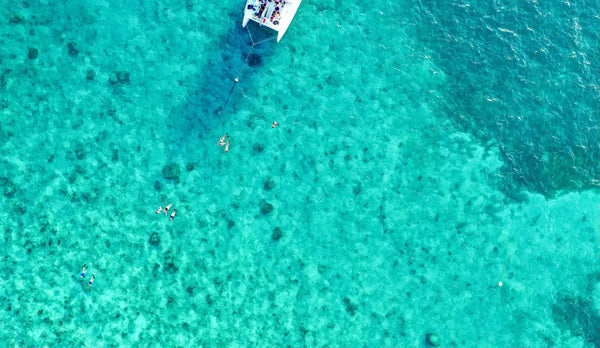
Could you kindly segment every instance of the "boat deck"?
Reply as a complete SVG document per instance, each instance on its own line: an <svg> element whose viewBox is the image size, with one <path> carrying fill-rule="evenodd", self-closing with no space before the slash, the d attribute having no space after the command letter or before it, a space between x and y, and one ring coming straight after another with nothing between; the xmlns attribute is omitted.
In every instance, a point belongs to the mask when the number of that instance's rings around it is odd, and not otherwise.
<svg viewBox="0 0 600 348"><path fill-rule="evenodd" d="M251 20L278 32L277 41L279 42L290 24L302 0L247 0L244 12L244 19L242 25L244 28L249 20Z"/></svg>
<svg viewBox="0 0 600 348"><path fill-rule="evenodd" d="M246 8L246 16L255 21L263 25L265 25L277 31L281 20L281 13L284 9L286 5L286 0L255 0L247 2L249 3Z"/></svg>

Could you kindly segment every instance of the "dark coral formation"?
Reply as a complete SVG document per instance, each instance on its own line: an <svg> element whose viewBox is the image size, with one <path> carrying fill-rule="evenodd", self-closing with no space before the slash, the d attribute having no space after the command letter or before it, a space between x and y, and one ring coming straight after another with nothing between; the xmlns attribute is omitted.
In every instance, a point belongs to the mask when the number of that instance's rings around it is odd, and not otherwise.
<svg viewBox="0 0 600 348"><path fill-rule="evenodd" d="M278 241L283 237L283 233L280 227L277 227L273 229L272 236L272 240L274 241Z"/></svg>
<svg viewBox="0 0 600 348"><path fill-rule="evenodd" d="M275 187L276 185L272 179L270 178L268 178L268 179L264 181L263 186L264 190L269 191Z"/></svg>
<svg viewBox="0 0 600 348"><path fill-rule="evenodd" d="M596 315L597 311L593 307L592 303L579 297L572 298L567 296L562 296L552 307L552 316L555 323L563 330L568 330L574 335L584 337L587 343L597 344L600 340L600 316Z"/></svg>
<svg viewBox="0 0 600 348"><path fill-rule="evenodd" d="M78 145L75 151L76 158L79 160L81 160L85 159L86 155L85 151L82 145Z"/></svg>
<svg viewBox="0 0 600 348"><path fill-rule="evenodd" d="M165 262L164 267L165 270L170 273L173 273L177 272L178 268L173 262L167 262L169 261Z"/></svg>
<svg viewBox="0 0 600 348"><path fill-rule="evenodd" d="M31 59L36 59L38 57L39 53L38 49L34 48L29 48L28 51L28 58Z"/></svg>
<svg viewBox="0 0 600 348"><path fill-rule="evenodd" d="M86 79L87 81L91 81L95 80L95 74L94 70L89 69L88 71L87 69L86 75Z"/></svg>
<svg viewBox="0 0 600 348"><path fill-rule="evenodd" d="M164 269L168 272L171 273L175 273L179 270L175 263L175 258L172 252L168 251L165 255L164 265Z"/></svg>
<svg viewBox="0 0 600 348"><path fill-rule="evenodd" d="M265 148L263 144L257 143L256 142L253 146L253 150L257 153L261 153L263 152Z"/></svg>
<svg viewBox="0 0 600 348"><path fill-rule="evenodd" d="M0 178L0 184L3 188L3 194L8 198L12 198L15 194L17 190L17 187L10 179L6 178Z"/></svg>
<svg viewBox="0 0 600 348"><path fill-rule="evenodd" d="M266 216L273 212L274 208L271 204L264 201L261 201L260 206L261 213Z"/></svg>
<svg viewBox="0 0 600 348"><path fill-rule="evenodd" d="M9 69L3 68L0 73L0 90L5 90L7 87L7 78L8 74L12 71Z"/></svg>
<svg viewBox="0 0 600 348"><path fill-rule="evenodd" d="M355 316L358 306L352 302L349 298L345 297L343 300L346 311L353 316Z"/></svg>
<svg viewBox="0 0 600 348"><path fill-rule="evenodd" d="M117 71L113 73L109 79L109 81L111 85L122 84L129 84L130 80L130 73L125 71Z"/></svg>
<svg viewBox="0 0 600 348"><path fill-rule="evenodd" d="M24 22L24 17L20 14L15 14L10 18L9 23L12 24L20 24Z"/></svg>
<svg viewBox="0 0 600 348"><path fill-rule="evenodd" d="M154 246L159 246L160 244L160 237L158 233L157 232L153 232L150 236L149 241L150 244Z"/></svg>
<svg viewBox="0 0 600 348"><path fill-rule="evenodd" d="M176 163L172 163L168 164L163 168L162 173L164 178L170 180L177 180L179 177L181 173L181 169L179 167Z"/></svg>
<svg viewBox="0 0 600 348"><path fill-rule="evenodd" d="M440 339L438 335L434 333L427 333L425 339L427 344L431 346L438 347L440 344Z"/></svg>
<svg viewBox="0 0 600 348"><path fill-rule="evenodd" d="M79 49L78 51L77 46L74 42L70 42L69 44L68 42L68 53L70 57L76 58L78 55L79 53Z"/></svg>

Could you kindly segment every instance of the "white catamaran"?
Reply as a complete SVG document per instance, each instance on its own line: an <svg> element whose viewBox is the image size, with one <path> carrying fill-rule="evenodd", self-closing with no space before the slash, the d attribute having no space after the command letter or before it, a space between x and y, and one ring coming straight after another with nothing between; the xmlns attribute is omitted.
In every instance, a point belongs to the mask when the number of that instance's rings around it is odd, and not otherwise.
<svg viewBox="0 0 600 348"><path fill-rule="evenodd" d="M278 32L277 41L279 42L285 33L293 18L302 0L247 0L244 15L242 26L245 27L250 19L260 24Z"/></svg>

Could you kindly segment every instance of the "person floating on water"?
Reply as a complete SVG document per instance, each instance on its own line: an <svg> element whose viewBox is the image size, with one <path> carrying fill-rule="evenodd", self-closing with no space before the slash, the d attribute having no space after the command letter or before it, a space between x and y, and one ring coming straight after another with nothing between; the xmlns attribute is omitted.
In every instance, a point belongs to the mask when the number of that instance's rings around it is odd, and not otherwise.
<svg viewBox="0 0 600 348"><path fill-rule="evenodd" d="M228 140L225 147L225 152L228 152L229 151L229 147L230 143Z"/></svg>
<svg viewBox="0 0 600 348"><path fill-rule="evenodd" d="M279 125L277 121L274 121L271 127L274 128L278 127Z"/></svg>
<svg viewBox="0 0 600 348"><path fill-rule="evenodd" d="M96 274L93 274L90 280L87 285L89 287L91 286L94 281L96 276L94 275Z"/></svg>
<svg viewBox="0 0 600 348"><path fill-rule="evenodd" d="M227 132L225 135L226 136L221 137L218 144L220 146L224 146L226 143L226 141L229 137Z"/></svg>
<svg viewBox="0 0 600 348"><path fill-rule="evenodd" d="M165 215L168 215L168 211L173 205L174 204L170 204L166 206L163 211L164 211Z"/></svg>
<svg viewBox="0 0 600 348"><path fill-rule="evenodd" d="M81 278L85 278L87 270L87 265L85 264L84 263L81 274L80 275Z"/></svg>
<svg viewBox="0 0 600 348"><path fill-rule="evenodd" d="M160 207L155 211L155 214L158 214L162 212L163 211L162 206L158 206Z"/></svg>
<svg viewBox="0 0 600 348"><path fill-rule="evenodd" d="M174 209L174 210L171 214L169 218L169 222L170 221L172 222L176 214L177 210L178 209Z"/></svg>

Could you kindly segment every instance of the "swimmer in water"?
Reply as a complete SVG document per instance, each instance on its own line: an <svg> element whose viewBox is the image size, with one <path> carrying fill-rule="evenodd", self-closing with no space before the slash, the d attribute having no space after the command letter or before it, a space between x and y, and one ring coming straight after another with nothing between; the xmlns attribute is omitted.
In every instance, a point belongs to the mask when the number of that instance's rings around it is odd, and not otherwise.
<svg viewBox="0 0 600 348"><path fill-rule="evenodd" d="M276 121L274 121L271 127L274 128L279 126L278 122Z"/></svg>
<svg viewBox="0 0 600 348"><path fill-rule="evenodd" d="M174 209L174 210L171 215L170 214L169 221L171 221L172 222L176 214L177 210L178 209Z"/></svg>
<svg viewBox="0 0 600 348"><path fill-rule="evenodd" d="M229 147L230 143L231 142L227 141L225 149L225 152L228 152L229 151Z"/></svg>
<svg viewBox="0 0 600 348"><path fill-rule="evenodd" d="M95 274L93 274L90 280L87 285L89 287L91 286L95 279Z"/></svg>
<svg viewBox="0 0 600 348"><path fill-rule="evenodd" d="M170 208L171 208L173 204L170 204L166 206L163 211L164 211L165 215L168 215L168 213L167 213Z"/></svg>
<svg viewBox="0 0 600 348"><path fill-rule="evenodd" d="M225 145L225 141L227 140L229 136L228 137L228 133L226 133L225 136L221 137L218 144L219 146L223 146Z"/></svg>
<svg viewBox="0 0 600 348"><path fill-rule="evenodd" d="M80 275L81 278L85 278L87 270L87 265L85 264L84 263L81 274Z"/></svg>
<svg viewBox="0 0 600 348"><path fill-rule="evenodd" d="M158 206L160 207L155 211L155 214L158 214L162 212L163 211L162 206Z"/></svg>

